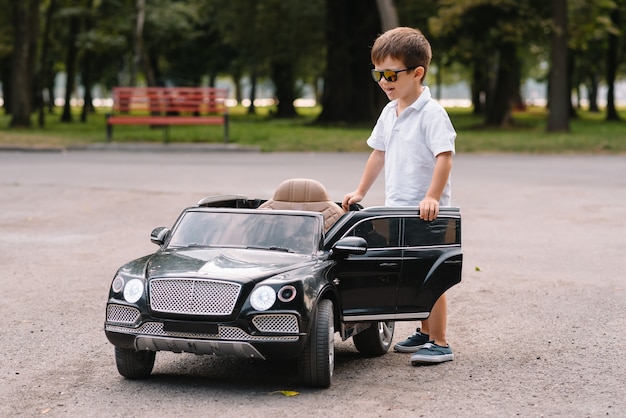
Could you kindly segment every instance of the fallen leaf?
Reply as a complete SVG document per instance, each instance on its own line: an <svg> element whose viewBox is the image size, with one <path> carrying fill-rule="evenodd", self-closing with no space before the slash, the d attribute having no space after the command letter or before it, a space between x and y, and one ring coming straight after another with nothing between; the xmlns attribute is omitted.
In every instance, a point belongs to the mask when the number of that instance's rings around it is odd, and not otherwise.
<svg viewBox="0 0 626 418"><path fill-rule="evenodd" d="M279 393L285 396L292 397L290 396L295 396L299 395L299 392L295 391L281 390L282 391L278 391L270 392L270 394L272 394Z"/></svg>

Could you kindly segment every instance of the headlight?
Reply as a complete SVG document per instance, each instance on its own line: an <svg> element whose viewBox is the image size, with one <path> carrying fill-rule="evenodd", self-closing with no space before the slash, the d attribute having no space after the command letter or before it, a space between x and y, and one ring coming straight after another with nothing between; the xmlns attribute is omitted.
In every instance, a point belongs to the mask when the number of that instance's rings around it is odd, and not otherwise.
<svg viewBox="0 0 626 418"><path fill-rule="evenodd" d="M126 301L130 303L135 303L141 298L143 294L144 286L142 281L138 279L132 279L126 283L123 294Z"/></svg>
<svg viewBox="0 0 626 418"><path fill-rule="evenodd" d="M276 294L273 288L269 286L264 285L257 288L251 293L250 298L250 302L253 308L259 311L264 311L270 308L275 302L276 298Z"/></svg>

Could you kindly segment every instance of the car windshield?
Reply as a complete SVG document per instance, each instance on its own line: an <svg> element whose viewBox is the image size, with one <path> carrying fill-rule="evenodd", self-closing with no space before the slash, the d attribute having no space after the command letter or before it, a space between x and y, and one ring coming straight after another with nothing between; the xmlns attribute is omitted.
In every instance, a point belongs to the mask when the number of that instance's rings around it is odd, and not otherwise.
<svg viewBox="0 0 626 418"><path fill-rule="evenodd" d="M295 214L236 212L217 212L192 211L185 213L173 232L170 242L168 247L226 247L273 250L305 254L311 254L317 249L321 232L321 222L319 217L299 214Z"/></svg>

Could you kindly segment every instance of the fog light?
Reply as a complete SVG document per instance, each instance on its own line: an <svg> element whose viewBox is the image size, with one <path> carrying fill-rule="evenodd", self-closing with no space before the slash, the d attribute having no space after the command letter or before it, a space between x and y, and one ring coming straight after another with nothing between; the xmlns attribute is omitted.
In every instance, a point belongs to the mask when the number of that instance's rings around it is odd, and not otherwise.
<svg viewBox="0 0 626 418"><path fill-rule="evenodd" d="M281 288L278 293L278 299L282 302L289 302L293 300L296 296L296 289L293 285L288 285Z"/></svg>
<svg viewBox="0 0 626 418"><path fill-rule="evenodd" d="M113 292L118 293L123 290L124 284L124 280L121 276L117 275L114 279L112 283L112 288Z"/></svg>

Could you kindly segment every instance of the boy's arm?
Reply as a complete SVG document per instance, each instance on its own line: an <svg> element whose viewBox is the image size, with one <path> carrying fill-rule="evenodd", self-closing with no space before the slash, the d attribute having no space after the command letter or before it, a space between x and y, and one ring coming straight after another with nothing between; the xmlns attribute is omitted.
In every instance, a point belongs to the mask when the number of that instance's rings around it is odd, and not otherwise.
<svg viewBox="0 0 626 418"><path fill-rule="evenodd" d="M433 220L438 216L439 208L439 201L443 192L451 171L452 163L452 151L440 153L436 157L436 161L430 185L425 197L420 203L420 218L429 221Z"/></svg>
<svg viewBox="0 0 626 418"><path fill-rule="evenodd" d="M350 205L361 201L376 179L384 165L385 151L373 150L368 159L361 179L358 188L354 191L345 195L342 202L342 208L348 212Z"/></svg>

